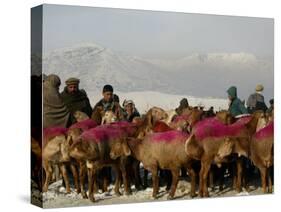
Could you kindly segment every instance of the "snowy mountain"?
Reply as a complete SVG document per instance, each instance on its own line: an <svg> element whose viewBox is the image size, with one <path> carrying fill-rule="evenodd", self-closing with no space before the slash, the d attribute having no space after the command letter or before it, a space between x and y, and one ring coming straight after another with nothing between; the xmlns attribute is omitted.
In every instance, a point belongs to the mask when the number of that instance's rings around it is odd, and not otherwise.
<svg viewBox="0 0 281 212"><path fill-rule="evenodd" d="M197 96L202 96L202 94L208 96L225 97L225 90L232 85L236 85L238 88L239 96L244 99L248 97L248 95L254 91L256 84L261 83L265 86L265 97L273 97L273 87L274 77L273 60L262 58L257 58L255 55L247 53L211 53L207 54L193 54L186 57L175 60L150 60L150 62L166 71L168 73L180 76L176 80L176 85L179 90L183 90L187 93ZM175 77L171 79L177 78Z"/></svg>
<svg viewBox="0 0 281 212"><path fill-rule="evenodd" d="M116 53L108 48L105 48L96 44L91 43L89 44L83 44L68 48L59 49L51 52L43 56L43 72L47 74L54 73L59 75L63 82L69 77L80 77L82 87L91 92L100 93L103 85L108 83L113 85L116 90L123 92L146 91L155 91L170 94L180 94L203 97L209 96L225 98L227 88L232 85L237 85L240 98L245 99L249 94L253 92L257 83L262 83L265 88L266 99L273 97L273 60L261 58L249 53L223 53L193 54L179 59L167 60L148 59Z"/></svg>
<svg viewBox="0 0 281 212"><path fill-rule="evenodd" d="M47 74L54 73L58 74L62 79L63 81L69 77L77 77L81 79L82 86L88 89L100 91L104 84L108 83L113 85L115 89L122 91L129 91L152 90L165 90L169 78L161 73L161 69L150 63L145 61L140 58L127 56L121 56L116 54L107 48L104 48L95 44L85 44L74 47L56 50L46 55L43 60L43 72Z"/></svg>

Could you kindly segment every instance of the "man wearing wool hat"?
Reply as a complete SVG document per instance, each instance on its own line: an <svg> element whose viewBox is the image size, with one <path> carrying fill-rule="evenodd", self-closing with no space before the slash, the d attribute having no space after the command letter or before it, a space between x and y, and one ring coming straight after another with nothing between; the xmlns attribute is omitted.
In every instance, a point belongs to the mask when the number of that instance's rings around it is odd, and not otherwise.
<svg viewBox="0 0 281 212"><path fill-rule="evenodd" d="M259 84L256 86L255 93L251 94L248 99L247 104L247 106L249 113L252 113L258 110L261 110L265 112L267 109L267 107L264 101L264 95L263 97L262 92L264 89L263 85Z"/></svg>
<svg viewBox="0 0 281 212"><path fill-rule="evenodd" d="M76 112L76 111L80 111L85 113L90 117L92 113L92 108L91 106L85 90L81 89L79 89L79 86L80 80L72 77L73 78L70 78L65 81L66 85L61 95L64 102L67 107L72 114Z"/></svg>

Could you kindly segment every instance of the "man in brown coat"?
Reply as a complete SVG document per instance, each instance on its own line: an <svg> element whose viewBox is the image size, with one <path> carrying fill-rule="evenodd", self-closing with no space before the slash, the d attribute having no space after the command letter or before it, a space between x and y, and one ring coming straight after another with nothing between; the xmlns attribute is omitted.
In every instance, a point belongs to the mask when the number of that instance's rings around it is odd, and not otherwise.
<svg viewBox="0 0 281 212"><path fill-rule="evenodd" d="M68 109L72 115L77 111L80 111L86 113L90 118L92 114L92 108L91 106L85 90L83 89L79 89L79 86L80 80L76 78L70 78L65 81L66 85L62 93L61 92L62 99ZM75 122L75 120L72 120L72 122Z"/></svg>

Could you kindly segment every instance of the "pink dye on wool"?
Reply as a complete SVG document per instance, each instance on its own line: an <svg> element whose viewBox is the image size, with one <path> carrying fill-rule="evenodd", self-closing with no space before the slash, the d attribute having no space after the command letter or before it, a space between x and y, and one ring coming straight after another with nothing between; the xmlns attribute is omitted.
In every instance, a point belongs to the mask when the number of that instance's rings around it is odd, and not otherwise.
<svg viewBox="0 0 281 212"><path fill-rule="evenodd" d="M194 133L197 140L204 140L205 138L212 137L224 137L228 136L229 137L238 136L240 132L244 129L245 129L245 125L240 123L235 123L231 125L226 125L224 124L216 118L212 117L213 118L207 118L197 123L194 128Z"/></svg>
<svg viewBox="0 0 281 212"><path fill-rule="evenodd" d="M113 122L107 125L116 126L125 127L129 127L136 126L136 124L135 123L131 123L126 121L120 121L116 122Z"/></svg>
<svg viewBox="0 0 281 212"><path fill-rule="evenodd" d="M236 121L234 124L235 125L244 125L250 122L252 118L252 117L253 116L250 115L242 117L237 120Z"/></svg>
<svg viewBox="0 0 281 212"><path fill-rule="evenodd" d="M164 142L169 143L181 141L182 142L186 141L189 136L189 134L181 131L173 130L171 131L155 133L151 134L151 138L150 136L152 142Z"/></svg>
<svg viewBox="0 0 281 212"><path fill-rule="evenodd" d="M161 121L157 121L154 126L152 130L155 132L164 132L173 130L173 129L169 127L166 123Z"/></svg>
<svg viewBox="0 0 281 212"><path fill-rule="evenodd" d="M69 129L73 129L78 128L82 129L83 131L96 127L98 124L94 121L91 119L86 119L88 120L84 120L80 122L74 123L76 124L71 125Z"/></svg>
<svg viewBox="0 0 281 212"><path fill-rule="evenodd" d="M52 127L48 128L44 128L43 131L44 138L45 140L60 135L66 135L67 133L67 128L61 127Z"/></svg>
<svg viewBox="0 0 281 212"><path fill-rule="evenodd" d="M121 129L108 127L109 126L103 127L105 126L98 126L98 127L90 129L86 131L81 134L82 139L87 140L85 141L103 142L113 139L120 138L126 135L125 131Z"/></svg>
<svg viewBox="0 0 281 212"><path fill-rule="evenodd" d="M259 140L261 140L267 138L273 137L274 133L274 123L272 122L271 121L268 125L261 129L257 132L254 134L253 138L258 141Z"/></svg>
<svg viewBox="0 0 281 212"><path fill-rule="evenodd" d="M181 121L186 121L190 118L190 114L188 115L182 115L176 116L174 120L173 119L172 123L177 123Z"/></svg>
<svg viewBox="0 0 281 212"><path fill-rule="evenodd" d="M111 128L120 129L124 130L127 134L129 136L133 136L137 129L137 125L135 123L131 123L126 121L122 121L118 122L114 122L103 126Z"/></svg>

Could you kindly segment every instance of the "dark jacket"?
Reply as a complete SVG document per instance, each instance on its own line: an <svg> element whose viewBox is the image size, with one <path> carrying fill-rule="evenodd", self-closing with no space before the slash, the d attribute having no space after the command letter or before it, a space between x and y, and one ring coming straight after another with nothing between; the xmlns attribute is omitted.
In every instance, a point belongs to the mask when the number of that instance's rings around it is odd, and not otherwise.
<svg viewBox="0 0 281 212"><path fill-rule="evenodd" d="M129 116L126 112L125 114L125 118L128 122L132 122L132 120L136 117L140 117L140 116L139 112L135 109L131 115Z"/></svg>
<svg viewBox="0 0 281 212"><path fill-rule="evenodd" d="M233 98L232 99L229 106L229 112L234 116L236 116L242 114L247 114L248 112L247 110L241 101L237 96L237 88L233 86L227 90L228 95Z"/></svg>
<svg viewBox="0 0 281 212"><path fill-rule="evenodd" d="M247 106L249 113L252 113L258 110L262 110L262 111L266 112L268 108L267 107L264 101L264 96L262 94L258 93L255 93L250 95L247 102Z"/></svg>
<svg viewBox="0 0 281 212"><path fill-rule="evenodd" d="M67 91L67 87L65 87L63 93L62 91L61 96L65 104L69 110L72 114L76 111L81 111L85 113L90 117L91 117L92 112L92 108L90 104L89 100L85 91L85 90L82 89L73 94L71 94Z"/></svg>
<svg viewBox="0 0 281 212"><path fill-rule="evenodd" d="M108 102L105 102L104 99L102 99L98 102L97 102L93 109L93 111L95 111L97 107L102 107L104 111L108 111L110 110L114 112L116 111L116 105L114 101L112 100Z"/></svg>

